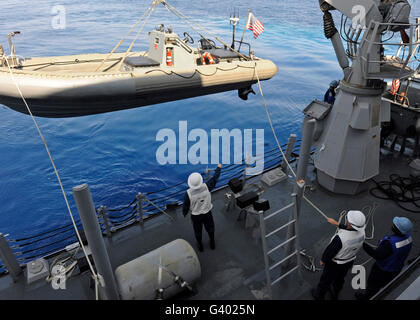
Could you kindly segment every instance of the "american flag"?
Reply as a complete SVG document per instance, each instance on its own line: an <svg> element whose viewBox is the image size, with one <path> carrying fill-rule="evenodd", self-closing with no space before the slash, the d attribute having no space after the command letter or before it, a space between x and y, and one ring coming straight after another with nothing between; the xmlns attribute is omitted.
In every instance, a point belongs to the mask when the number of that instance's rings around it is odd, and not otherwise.
<svg viewBox="0 0 420 320"><path fill-rule="evenodd" d="M257 39L260 34L264 31L264 26L261 21L254 16L252 12L250 12L249 15L246 27L246 29L253 31L254 35L254 38Z"/></svg>
<svg viewBox="0 0 420 320"><path fill-rule="evenodd" d="M398 91L400 87L401 83L399 79L395 79L392 81L391 94L394 95L395 95Z"/></svg>

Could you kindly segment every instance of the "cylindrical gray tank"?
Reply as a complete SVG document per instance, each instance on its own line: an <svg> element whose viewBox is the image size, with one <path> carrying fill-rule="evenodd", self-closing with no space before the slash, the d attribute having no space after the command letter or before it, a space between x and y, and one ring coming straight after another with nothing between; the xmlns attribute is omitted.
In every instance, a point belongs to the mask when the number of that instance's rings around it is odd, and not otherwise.
<svg viewBox="0 0 420 320"><path fill-rule="evenodd" d="M182 239L178 239L127 263L118 267L115 272L116 280L119 287L121 298L124 300L151 300L156 298L156 291L160 288L164 289L163 297L166 299L178 293L183 290L174 280L174 274L182 278L191 285L197 281L201 276L201 267L196 253L189 243ZM160 260L162 267L160 276L159 271ZM159 285L159 278L162 278Z"/></svg>

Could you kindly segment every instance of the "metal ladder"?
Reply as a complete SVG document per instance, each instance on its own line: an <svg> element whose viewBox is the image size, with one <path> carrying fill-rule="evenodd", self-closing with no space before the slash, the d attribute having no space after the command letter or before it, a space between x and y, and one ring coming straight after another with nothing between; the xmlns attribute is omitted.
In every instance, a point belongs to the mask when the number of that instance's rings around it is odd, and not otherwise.
<svg viewBox="0 0 420 320"><path fill-rule="evenodd" d="M300 265L301 265L299 252L300 252L298 237L297 200L297 194L292 194L293 202L287 205L281 209L275 212L265 216L263 211L259 211L259 216L260 224L262 245L265 265L266 282L269 296L272 300L272 286L276 284L295 271L298 271L300 277L301 275ZM289 209L293 209L292 214L290 217L289 222L272 231L267 234L266 227L266 221L278 215L287 211ZM294 225L294 233L288 239L271 249L268 249L267 243L267 239L273 236L282 230L290 226L290 225ZM271 271L281 266L290 260L295 255L298 263L286 272L282 274L272 282ZM294 248L287 252L285 252L283 259L270 265L270 255L290 243L294 242Z"/></svg>

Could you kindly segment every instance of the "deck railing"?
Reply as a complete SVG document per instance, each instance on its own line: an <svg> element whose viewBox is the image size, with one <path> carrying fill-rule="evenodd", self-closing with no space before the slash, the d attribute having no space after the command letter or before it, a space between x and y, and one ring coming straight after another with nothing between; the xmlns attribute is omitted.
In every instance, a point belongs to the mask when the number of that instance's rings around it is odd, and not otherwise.
<svg viewBox="0 0 420 320"><path fill-rule="evenodd" d="M118 231L134 224L142 225L149 220L167 213L168 208L173 208L182 205L184 196L187 189L187 183L184 181L174 185L157 190L143 193L138 193L129 204L113 208L109 208L102 205L97 208L98 218L104 236L110 237ZM32 235L16 235L7 234L7 240L20 265L23 265L29 262L42 257L48 257L64 250L68 246L78 241L72 224L68 223L58 227L47 229ZM247 167L245 158L240 164L233 164L223 167L221 175L217 184L216 190L226 187L229 181L234 178L243 178ZM255 157L264 157L264 171L269 171L282 165L282 156L279 149L275 148ZM298 156L300 145L300 139L294 144L291 162L294 162ZM4 274L8 272L0 260L0 274ZM80 219L76 219L76 226L82 231L82 225ZM209 177L209 172L202 173L205 180ZM282 146L283 152L286 152L287 144ZM8 230L3 230L6 234Z"/></svg>

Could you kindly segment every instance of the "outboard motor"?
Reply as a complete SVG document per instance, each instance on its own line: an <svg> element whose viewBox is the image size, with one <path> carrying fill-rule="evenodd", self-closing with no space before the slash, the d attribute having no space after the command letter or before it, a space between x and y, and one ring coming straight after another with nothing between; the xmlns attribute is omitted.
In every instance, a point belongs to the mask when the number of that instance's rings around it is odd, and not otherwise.
<svg viewBox="0 0 420 320"><path fill-rule="evenodd" d="M255 95L256 95L255 91L253 90L252 86L248 86L250 87L239 89L238 92L238 96L243 100L248 100L248 95L251 93Z"/></svg>

